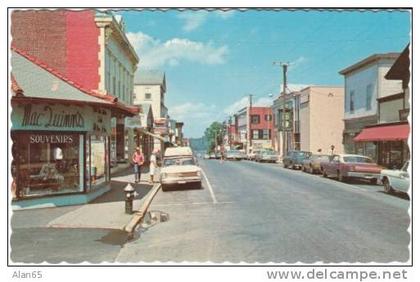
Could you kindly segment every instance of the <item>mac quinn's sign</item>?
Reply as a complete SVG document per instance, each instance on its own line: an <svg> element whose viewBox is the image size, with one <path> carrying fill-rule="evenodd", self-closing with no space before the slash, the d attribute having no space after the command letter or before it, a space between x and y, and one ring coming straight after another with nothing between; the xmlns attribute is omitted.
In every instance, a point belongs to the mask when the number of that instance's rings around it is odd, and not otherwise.
<svg viewBox="0 0 420 282"><path fill-rule="evenodd" d="M110 120L111 116L109 110L93 110L93 107L85 106L81 107L57 105L38 105L28 104L14 107L12 113L12 130L58 130L81 131L97 131L103 133L110 132Z"/></svg>

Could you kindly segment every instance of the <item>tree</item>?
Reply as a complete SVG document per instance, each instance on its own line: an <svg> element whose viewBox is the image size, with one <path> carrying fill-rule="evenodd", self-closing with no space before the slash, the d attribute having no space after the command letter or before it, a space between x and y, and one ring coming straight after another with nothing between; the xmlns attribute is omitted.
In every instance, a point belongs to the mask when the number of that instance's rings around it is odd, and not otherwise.
<svg viewBox="0 0 420 282"><path fill-rule="evenodd" d="M217 141L218 146L219 145L223 144L223 140L224 132L225 129L222 123L218 122L213 122L205 131L205 137L207 141L208 147L208 152L209 152L215 151L216 143L216 139Z"/></svg>

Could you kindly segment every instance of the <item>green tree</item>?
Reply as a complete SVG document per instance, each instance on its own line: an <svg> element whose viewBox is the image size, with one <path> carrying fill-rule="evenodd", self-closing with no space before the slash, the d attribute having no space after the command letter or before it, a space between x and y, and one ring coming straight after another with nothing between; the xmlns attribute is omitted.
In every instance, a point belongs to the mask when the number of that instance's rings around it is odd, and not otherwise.
<svg viewBox="0 0 420 282"><path fill-rule="evenodd" d="M214 122L205 130L204 134L207 141L208 147L208 152L212 152L215 151L216 144L216 140L217 140L217 144L220 145L223 143L224 130L225 130L223 123L218 122Z"/></svg>

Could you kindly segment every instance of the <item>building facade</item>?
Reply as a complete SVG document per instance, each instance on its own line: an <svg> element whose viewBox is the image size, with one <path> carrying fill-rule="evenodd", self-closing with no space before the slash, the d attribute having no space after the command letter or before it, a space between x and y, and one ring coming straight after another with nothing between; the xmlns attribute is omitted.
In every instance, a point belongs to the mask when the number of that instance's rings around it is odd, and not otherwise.
<svg viewBox="0 0 420 282"><path fill-rule="evenodd" d="M344 125L343 138L344 151L347 153L355 153L369 156L377 161L377 146L376 142L355 142L354 138L361 132L364 127L377 124L378 118L378 104L377 100L394 94L402 92L402 83L398 81L385 80L385 75L389 70L399 55L398 53L388 53L386 54L376 54L371 56L348 67L340 72L344 77L345 81Z"/></svg>
<svg viewBox="0 0 420 282"><path fill-rule="evenodd" d="M11 63L12 67L12 93L11 97L12 111L11 117L12 125L11 131L12 147L12 208L23 208L50 207L86 203L109 190L110 172L110 158L111 118L117 116L133 116L137 113L138 109L127 106L117 101L113 97L101 95L78 86L60 73L26 52L12 47Z"/></svg>
<svg viewBox="0 0 420 282"><path fill-rule="evenodd" d="M136 53L125 35L124 24L120 18L114 16L109 12L101 12L93 10L74 11L68 10L47 11L46 10L13 11L11 18L12 45L28 53L59 72L71 81L87 90L106 96L112 96L125 103L130 105L133 91L134 74L139 60ZM117 161L126 161L128 143L133 141L128 139L124 127L124 115L112 117L111 158Z"/></svg>
<svg viewBox="0 0 420 282"><path fill-rule="evenodd" d="M364 127L360 133L353 140L358 144L374 143L376 147L377 164L390 168L398 168L402 166L404 162L410 159L410 153L408 145L408 140L410 129L407 118L409 114L410 110L409 100L411 92L409 87L410 77L410 69L409 46L407 46L392 65L388 72L383 76L387 80L402 83L402 89L396 88L394 93L390 92L377 98L377 124Z"/></svg>
<svg viewBox="0 0 420 282"><path fill-rule="evenodd" d="M273 117L273 148L281 157L291 150L300 150L300 129L299 125L300 115L299 117L300 109L300 92L294 92L290 93L282 94L273 101L272 109Z"/></svg>
<svg viewBox="0 0 420 282"><path fill-rule="evenodd" d="M272 149L273 120L272 109L269 107L251 107L250 110L250 138L251 143L250 146L250 150L268 149Z"/></svg>
<svg viewBox="0 0 420 282"><path fill-rule="evenodd" d="M344 127L344 87L318 86L309 86L299 91L300 93L299 119L296 127L299 128L300 138L300 150L307 151L314 153L320 152L325 154L336 153L343 153L342 134Z"/></svg>
<svg viewBox="0 0 420 282"><path fill-rule="evenodd" d="M165 105L166 85L165 73L158 71L139 71L137 80L135 81L133 101L134 105L141 104L147 104L151 105L154 117L154 133L159 135L167 141L169 141L168 133L169 135L168 127L169 123L168 118L168 110ZM154 144L154 149L159 150L163 153L164 147L164 143L155 137Z"/></svg>

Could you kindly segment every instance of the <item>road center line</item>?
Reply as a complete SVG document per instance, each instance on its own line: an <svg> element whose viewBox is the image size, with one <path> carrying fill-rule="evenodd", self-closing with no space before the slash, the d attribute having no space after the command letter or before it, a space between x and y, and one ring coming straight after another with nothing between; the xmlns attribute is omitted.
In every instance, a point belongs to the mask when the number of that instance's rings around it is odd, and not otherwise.
<svg viewBox="0 0 420 282"><path fill-rule="evenodd" d="M217 204L218 202L215 196L214 192L210 183L206 175L206 174L202 168L202 173L209 189L209 191L213 201L213 204Z"/></svg>

